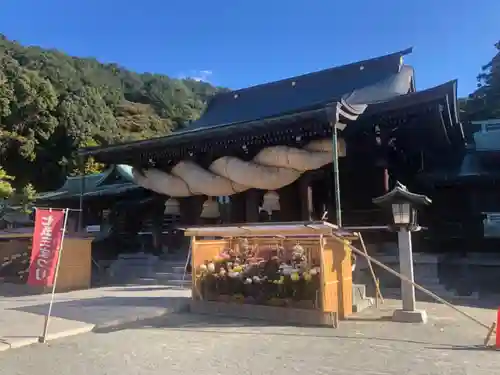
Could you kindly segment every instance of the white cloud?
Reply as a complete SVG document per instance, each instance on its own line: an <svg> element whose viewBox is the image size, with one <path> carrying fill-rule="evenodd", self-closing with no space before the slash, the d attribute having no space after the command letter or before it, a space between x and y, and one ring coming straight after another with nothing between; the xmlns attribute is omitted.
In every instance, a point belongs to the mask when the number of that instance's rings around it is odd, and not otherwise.
<svg viewBox="0 0 500 375"><path fill-rule="evenodd" d="M196 81L210 82L210 78L213 74L214 73L210 70L200 70L198 71L194 70L189 72L189 74L181 74L180 77L182 79L192 79Z"/></svg>

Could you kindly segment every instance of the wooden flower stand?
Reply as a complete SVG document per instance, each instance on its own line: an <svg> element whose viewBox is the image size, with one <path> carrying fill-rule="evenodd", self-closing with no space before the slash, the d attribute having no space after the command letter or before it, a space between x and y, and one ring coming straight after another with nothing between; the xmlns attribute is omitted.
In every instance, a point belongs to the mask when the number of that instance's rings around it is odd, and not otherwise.
<svg viewBox="0 0 500 375"><path fill-rule="evenodd" d="M347 245L354 235L326 222L291 222L287 223L265 223L185 228L185 235L192 238L191 260L193 273L191 312L196 313L264 320L282 324L327 326L336 327L339 319L344 319L352 314L352 273L350 249Z"/></svg>

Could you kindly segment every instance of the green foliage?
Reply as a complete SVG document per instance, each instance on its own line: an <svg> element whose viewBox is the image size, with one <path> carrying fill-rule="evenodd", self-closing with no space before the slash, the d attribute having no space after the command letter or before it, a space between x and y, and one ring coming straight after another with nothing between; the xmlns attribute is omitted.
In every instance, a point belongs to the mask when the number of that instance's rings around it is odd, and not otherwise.
<svg viewBox="0 0 500 375"><path fill-rule="evenodd" d="M14 179L15 178L9 175L8 175L4 169L0 167L0 199L5 199L11 196L14 191L13 187L12 187L11 183Z"/></svg>
<svg viewBox="0 0 500 375"><path fill-rule="evenodd" d="M23 187L20 193L14 195L16 202L21 208L21 212L29 215L32 211L32 205L35 199L37 193L33 185L29 183Z"/></svg>
<svg viewBox="0 0 500 375"><path fill-rule="evenodd" d="M76 152L80 146L106 145L114 143L166 135L199 116L209 98L221 89L204 82L173 79L166 76L146 73L138 74L127 70L115 64L101 64L96 60L75 58L54 50L46 50L36 47L24 47L17 43L8 40L0 34L0 159L6 173L15 176L14 187L22 188L31 182L37 190L46 191L60 187L67 174L77 169ZM99 172L105 167L90 159L85 167L88 172Z"/></svg>
<svg viewBox="0 0 500 375"><path fill-rule="evenodd" d="M500 118L500 40L495 45L496 53L490 62L483 66L480 73L477 78L478 82L478 89L472 93L466 101L461 103L461 107L466 113L470 120L478 120L492 118Z"/></svg>
<svg viewBox="0 0 500 375"><path fill-rule="evenodd" d="M94 158L93 157L89 157L86 161L83 169L83 173L84 175L88 175L101 173L107 168L104 164L96 162ZM73 176L80 176L82 173L81 167L79 166L75 168L74 168L70 174L68 175Z"/></svg>

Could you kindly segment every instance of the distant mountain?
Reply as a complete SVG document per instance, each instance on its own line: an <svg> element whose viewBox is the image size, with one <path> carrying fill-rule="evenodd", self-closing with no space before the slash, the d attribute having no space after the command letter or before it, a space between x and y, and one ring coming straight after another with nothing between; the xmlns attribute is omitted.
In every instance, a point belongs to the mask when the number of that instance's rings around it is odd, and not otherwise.
<svg viewBox="0 0 500 375"><path fill-rule="evenodd" d="M146 73L138 74L114 64L103 64L94 59L73 57L56 50L49 50L36 47L25 47L0 35L0 168L4 168L7 173L15 177L14 186L20 187L32 182L38 190L47 190L58 187L64 179L65 175L76 168L75 151L82 146L99 145L148 138L167 134L199 116L211 96L223 89L215 87L208 83L192 79L173 79L163 75ZM89 169L96 168L95 164L90 164Z"/></svg>

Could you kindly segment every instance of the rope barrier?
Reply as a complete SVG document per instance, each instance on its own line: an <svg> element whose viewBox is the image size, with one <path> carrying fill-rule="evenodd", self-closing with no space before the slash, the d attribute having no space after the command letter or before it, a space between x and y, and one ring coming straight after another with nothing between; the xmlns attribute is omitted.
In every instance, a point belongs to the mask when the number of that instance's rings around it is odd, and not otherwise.
<svg viewBox="0 0 500 375"><path fill-rule="evenodd" d="M409 283L413 285L417 289L421 291L437 301L445 305L479 325L489 331L491 330L491 325L486 324L476 318L470 314L458 308L449 302L445 300L437 295L411 280L405 276L396 271L379 261L350 244L347 244L352 251L359 255L365 257L368 261L372 262L400 279ZM343 239L333 236L336 241L345 243Z"/></svg>

